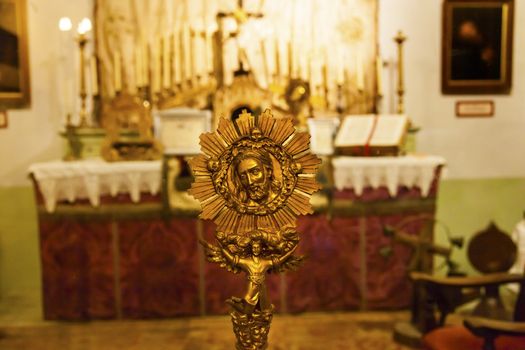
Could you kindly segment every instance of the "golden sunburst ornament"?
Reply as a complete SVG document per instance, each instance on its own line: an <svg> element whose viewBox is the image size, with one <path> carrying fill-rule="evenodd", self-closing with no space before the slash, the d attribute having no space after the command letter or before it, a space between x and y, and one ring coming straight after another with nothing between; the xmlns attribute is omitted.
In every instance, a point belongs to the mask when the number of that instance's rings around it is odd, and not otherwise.
<svg viewBox="0 0 525 350"><path fill-rule="evenodd" d="M297 133L290 119L275 119L269 109L257 117L245 112L234 122L221 118L216 132L202 134L200 145L203 153L192 159L191 164L195 179L189 192L202 203L200 218L212 220L218 225L217 230L227 234L234 233L241 234L258 229L277 230L286 226L296 227L296 216L313 213L310 203L310 196L320 188L315 179L315 175L320 159L309 152L309 143L310 135L306 133ZM245 174L238 174L238 168L242 161L251 158L256 159L267 174L269 178L267 188L243 182L242 178ZM247 182L250 174L246 174Z"/></svg>

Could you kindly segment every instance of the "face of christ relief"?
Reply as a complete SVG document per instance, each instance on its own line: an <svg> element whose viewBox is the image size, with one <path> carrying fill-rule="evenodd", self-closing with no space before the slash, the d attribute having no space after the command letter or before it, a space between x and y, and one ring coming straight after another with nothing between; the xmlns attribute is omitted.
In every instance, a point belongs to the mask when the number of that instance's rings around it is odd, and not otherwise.
<svg viewBox="0 0 525 350"><path fill-rule="evenodd" d="M250 206L255 206L271 202L277 195L280 184L274 177L272 161L269 154L261 150L257 151L247 151L236 156L234 160L234 177L236 181L236 189L238 198L244 203Z"/></svg>
<svg viewBox="0 0 525 350"><path fill-rule="evenodd" d="M241 182L249 198L253 201L260 202L268 197L269 191L269 183L267 179L269 174L267 172L260 161L255 158L249 158L241 161L236 169Z"/></svg>

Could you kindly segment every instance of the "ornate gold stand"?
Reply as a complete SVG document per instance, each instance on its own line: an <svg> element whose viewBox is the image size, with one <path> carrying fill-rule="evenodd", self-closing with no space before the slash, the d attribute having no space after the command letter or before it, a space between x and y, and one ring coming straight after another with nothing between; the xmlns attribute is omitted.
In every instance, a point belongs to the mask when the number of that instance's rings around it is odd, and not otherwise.
<svg viewBox="0 0 525 350"><path fill-rule="evenodd" d="M232 321L234 333L237 339L236 348L238 350L263 350L267 348L267 340L270 329L270 325L273 317L272 309L267 311L258 312L248 315L243 314L233 310L230 314Z"/></svg>
<svg viewBox="0 0 525 350"><path fill-rule="evenodd" d="M267 339L272 318L273 308L267 295L265 280L268 273L277 273L297 268L303 260L303 256L293 256L300 239L295 227L297 216L311 213L310 196L320 188L314 177L321 160L309 152L309 133L296 133L291 119L274 119L268 109L261 115L255 117L244 111L236 121L221 119L216 132L200 135L202 153L190 161L195 180L189 192L203 205L200 218L213 220L217 224L216 245L201 240L208 261L216 263L234 273L244 272L247 280L247 288L244 297L232 297L226 301L231 307L231 317L237 341L236 350L261 350L267 348Z"/></svg>

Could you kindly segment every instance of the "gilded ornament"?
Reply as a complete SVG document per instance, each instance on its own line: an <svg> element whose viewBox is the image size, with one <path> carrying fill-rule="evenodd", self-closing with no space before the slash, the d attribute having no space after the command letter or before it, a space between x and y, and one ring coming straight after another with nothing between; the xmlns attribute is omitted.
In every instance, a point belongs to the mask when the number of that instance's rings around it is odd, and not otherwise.
<svg viewBox="0 0 525 350"><path fill-rule="evenodd" d="M299 235L296 229L296 216L313 213L310 203L310 196L320 188L315 179L316 170L321 160L309 152L309 133L297 133L290 119L275 119L269 109L257 117L244 111L235 122L221 118L217 132L201 134L201 148L203 153L192 159L190 163L195 177L190 193L201 202L202 210L199 218L213 220L217 225L214 245L201 240L208 261L216 263L234 273L245 272L248 287L242 297L233 296L226 301L230 306L234 332L237 338L236 349L265 349L273 311L273 306L268 297L265 281L267 273L293 270L299 266L304 257L294 255L299 242Z"/></svg>

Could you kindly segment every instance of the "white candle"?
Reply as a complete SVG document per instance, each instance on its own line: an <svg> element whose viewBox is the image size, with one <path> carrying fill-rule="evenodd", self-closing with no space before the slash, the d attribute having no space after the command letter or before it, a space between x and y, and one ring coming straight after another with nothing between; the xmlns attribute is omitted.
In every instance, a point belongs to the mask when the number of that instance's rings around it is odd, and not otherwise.
<svg viewBox="0 0 525 350"><path fill-rule="evenodd" d="M357 54L356 65L356 86L359 91L363 91L364 89L364 71L362 55L361 50L358 50Z"/></svg>
<svg viewBox="0 0 525 350"><path fill-rule="evenodd" d="M327 109L329 106L329 89L328 72L327 61L325 61L322 66L322 77L323 91L323 95Z"/></svg>
<svg viewBox="0 0 525 350"><path fill-rule="evenodd" d="M268 68L268 72L269 78L276 75L275 74L276 68L274 59L275 55L274 51L273 42L271 38L268 38L264 39L263 44L265 48L265 61Z"/></svg>
<svg viewBox="0 0 525 350"><path fill-rule="evenodd" d="M278 80L280 78L282 69L281 70L280 53L280 47L278 39L277 40L277 36L274 41L275 41L275 75Z"/></svg>
<svg viewBox="0 0 525 350"><path fill-rule="evenodd" d="M308 65L308 73L307 77L308 77L307 81L309 82L310 90L310 94L311 96L315 94L315 89L314 70L314 66L313 62L312 55L310 55L309 54L307 63Z"/></svg>
<svg viewBox="0 0 525 350"><path fill-rule="evenodd" d="M141 52L142 50L142 58L141 62L142 66L142 81L144 85L145 86L149 86L150 82L149 77L149 45L146 43L144 43Z"/></svg>
<svg viewBox="0 0 525 350"><path fill-rule="evenodd" d="M158 93L161 89L162 78L161 73L162 59L161 55L162 45L162 41L160 36L157 36L155 45L154 46L153 55L154 63L153 61L154 67L154 71L152 85L153 89L153 93Z"/></svg>
<svg viewBox="0 0 525 350"><path fill-rule="evenodd" d="M185 39L186 39L184 26L182 27L179 33L180 37L180 47L179 51L180 63L180 67L181 77L182 81L185 81L187 77L186 62L185 63L186 57L186 44Z"/></svg>
<svg viewBox="0 0 525 350"><path fill-rule="evenodd" d="M189 32L189 64L190 80L194 79L198 73L197 67L198 68L197 62L198 60L196 56L197 52L196 45L198 38L197 33L193 30L191 29L187 32Z"/></svg>
<svg viewBox="0 0 525 350"><path fill-rule="evenodd" d="M231 85L233 81L233 73L237 65L238 59L238 55L236 43L231 39L226 41L223 52L223 74L224 84L227 86ZM235 59L235 64L231 61Z"/></svg>
<svg viewBox="0 0 525 350"><path fill-rule="evenodd" d="M141 60L142 60L142 54L140 45L136 45L134 49L135 58L134 67L135 68L134 72L135 76L135 81L138 89L139 88L143 86L144 86L143 80L142 78L143 76Z"/></svg>
<svg viewBox="0 0 525 350"><path fill-rule="evenodd" d="M162 57L163 61L162 68L163 86L166 90L170 88L171 78L171 46L170 35L165 35L162 41L163 47L163 53Z"/></svg>
<svg viewBox="0 0 525 350"><path fill-rule="evenodd" d="M263 70L264 79L267 85L270 81L270 75L268 62L267 57L267 53L264 40L260 40L260 46Z"/></svg>
<svg viewBox="0 0 525 350"><path fill-rule="evenodd" d="M213 39L213 33L210 33L206 32L205 37L205 45L206 65L206 73L208 74L212 74L214 70L213 57L213 42L212 37Z"/></svg>
<svg viewBox="0 0 525 350"><path fill-rule="evenodd" d="M180 37L180 33L178 29L175 29L172 39L173 39L173 57L172 65L173 67L173 81L175 85L180 84L181 80L181 58L180 51L181 53Z"/></svg>
<svg viewBox="0 0 525 350"><path fill-rule="evenodd" d="M308 54L305 53L308 52L305 48L302 48L304 49L299 51L304 53L300 55L298 55L300 70L300 78L305 81L308 81L309 77L309 72L310 70L309 65Z"/></svg>
<svg viewBox="0 0 525 350"><path fill-rule="evenodd" d="M344 81L344 57L344 53L343 49L340 49L339 52L339 57L337 68L337 85L342 85Z"/></svg>
<svg viewBox="0 0 525 350"><path fill-rule="evenodd" d="M193 76L192 65L192 55L191 30L188 24L183 27L184 47L183 46L184 61L184 70L185 76L184 76L186 80L192 80Z"/></svg>
<svg viewBox="0 0 525 350"><path fill-rule="evenodd" d="M201 78L206 75L206 66L207 56L205 42L205 34L201 31L198 30L194 32L193 44L194 42L193 58L195 70L195 75Z"/></svg>
<svg viewBox="0 0 525 350"><path fill-rule="evenodd" d="M73 57L71 53L74 52L72 44L74 42L71 34L72 24L71 20L67 17L63 17L59 20L60 40L60 56L59 73L60 75L58 81L63 99L61 99L63 109L61 113L65 116L72 114L74 97L73 96L75 77L70 74L74 69L74 66L72 60Z"/></svg>
<svg viewBox="0 0 525 350"><path fill-rule="evenodd" d="M122 89L122 85L121 64L121 58L120 53L119 51L115 51L113 57L114 80L115 91L119 93Z"/></svg>
<svg viewBox="0 0 525 350"><path fill-rule="evenodd" d="M288 71L290 78L295 78L295 64L294 66L295 61L294 56L295 56L293 52L292 41L288 42Z"/></svg>
<svg viewBox="0 0 525 350"><path fill-rule="evenodd" d="M90 65L91 75L91 79L92 95L95 96L99 94L98 87L98 80L97 63L96 56L92 56L91 58Z"/></svg>

